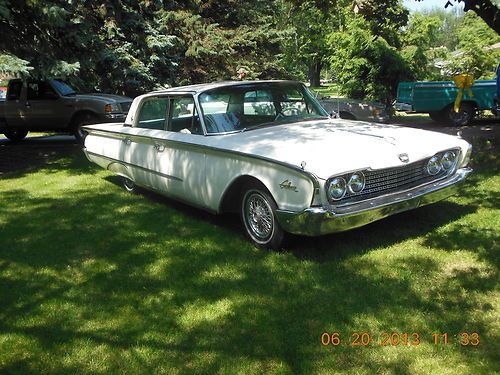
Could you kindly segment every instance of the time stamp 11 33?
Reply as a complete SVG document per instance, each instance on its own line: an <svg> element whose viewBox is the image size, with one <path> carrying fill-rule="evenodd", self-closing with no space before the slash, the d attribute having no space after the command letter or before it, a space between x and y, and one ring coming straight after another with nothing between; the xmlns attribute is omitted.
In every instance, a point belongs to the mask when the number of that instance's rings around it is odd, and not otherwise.
<svg viewBox="0 0 500 375"><path fill-rule="evenodd" d="M325 347L336 347L343 346L358 347L381 346L417 346L423 343L428 343L436 346L459 345L465 347L469 346L476 347L480 345L480 335L476 332L461 332L454 334L445 332L437 333L423 334L415 332L408 333L390 332L383 332L379 334L371 334L368 332L352 332L345 334L338 332L323 332L321 336L321 344Z"/></svg>

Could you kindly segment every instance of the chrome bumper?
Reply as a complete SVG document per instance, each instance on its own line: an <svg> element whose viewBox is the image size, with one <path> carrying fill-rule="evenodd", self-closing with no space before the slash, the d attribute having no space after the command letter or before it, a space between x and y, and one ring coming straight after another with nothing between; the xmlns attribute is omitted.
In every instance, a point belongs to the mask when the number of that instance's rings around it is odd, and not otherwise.
<svg viewBox="0 0 500 375"><path fill-rule="evenodd" d="M384 196L342 207L333 207L329 208L319 207L308 208L301 212L296 212L277 210L276 214L281 227L287 232L309 236L316 236L353 229L370 223L391 215L409 210L442 200L456 193L458 184L463 181L473 170L469 168L462 168L446 179L412 189L407 191Z"/></svg>

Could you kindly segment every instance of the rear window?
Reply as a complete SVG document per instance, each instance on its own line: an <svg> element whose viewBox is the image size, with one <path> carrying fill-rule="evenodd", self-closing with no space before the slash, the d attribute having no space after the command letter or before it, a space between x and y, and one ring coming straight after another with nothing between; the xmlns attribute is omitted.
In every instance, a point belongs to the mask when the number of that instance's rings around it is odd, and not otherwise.
<svg viewBox="0 0 500 375"><path fill-rule="evenodd" d="M21 95L22 85L22 81L10 81L8 86L7 99L8 100L19 100Z"/></svg>

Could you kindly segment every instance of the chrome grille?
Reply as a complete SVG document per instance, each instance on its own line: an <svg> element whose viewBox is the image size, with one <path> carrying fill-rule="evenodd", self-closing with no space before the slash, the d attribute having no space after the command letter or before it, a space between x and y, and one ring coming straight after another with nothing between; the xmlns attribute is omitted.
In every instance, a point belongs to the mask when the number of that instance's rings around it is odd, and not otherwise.
<svg viewBox="0 0 500 375"><path fill-rule="evenodd" d="M344 197L338 201L332 201L331 204L342 204L360 201L372 198L378 196L394 192L406 190L429 182L437 180L447 175L449 173L443 170L436 175L429 175L425 169L430 158L402 166L377 170L368 170L362 171L365 176L365 187L360 193L352 193L347 191ZM342 176L348 181L350 174ZM329 184L330 179L326 182Z"/></svg>

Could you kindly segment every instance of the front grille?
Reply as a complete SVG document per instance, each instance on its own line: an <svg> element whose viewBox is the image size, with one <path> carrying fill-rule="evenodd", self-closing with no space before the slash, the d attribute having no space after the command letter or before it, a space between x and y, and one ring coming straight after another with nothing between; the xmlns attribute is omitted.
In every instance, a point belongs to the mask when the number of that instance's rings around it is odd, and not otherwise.
<svg viewBox="0 0 500 375"><path fill-rule="evenodd" d="M121 108L124 113L128 113L129 110L131 106L132 102L128 101L129 102L121 102L120 105Z"/></svg>
<svg viewBox="0 0 500 375"><path fill-rule="evenodd" d="M442 169L437 175L429 175L427 171L427 165L429 158L403 166L376 170L368 170L362 171L365 176L365 187L360 193L352 193L347 191L344 197L337 201L331 201L330 203L338 205L360 201L391 193L406 190L427 183L437 180L446 176L449 172ZM352 173L342 176L348 181ZM330 180L327 181L327 187Z"/></svg>

